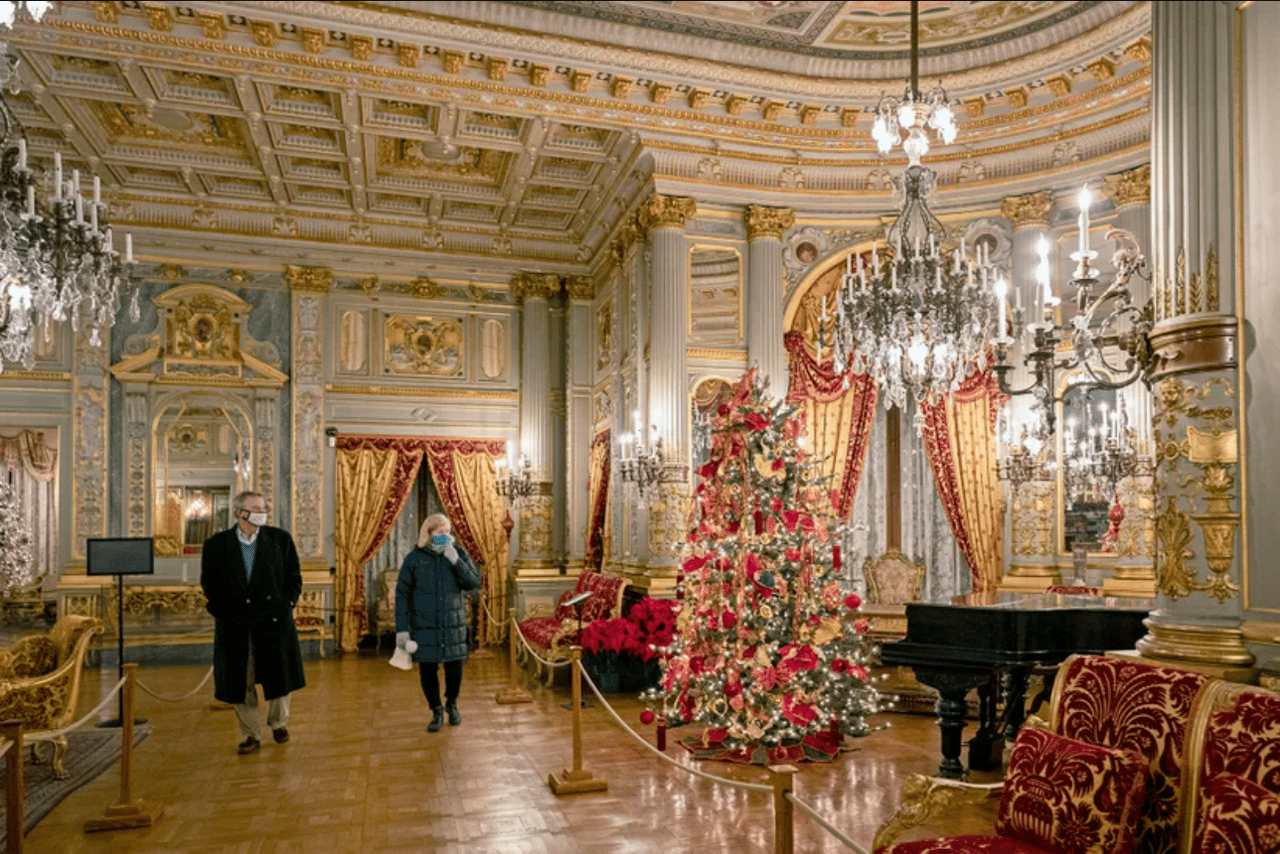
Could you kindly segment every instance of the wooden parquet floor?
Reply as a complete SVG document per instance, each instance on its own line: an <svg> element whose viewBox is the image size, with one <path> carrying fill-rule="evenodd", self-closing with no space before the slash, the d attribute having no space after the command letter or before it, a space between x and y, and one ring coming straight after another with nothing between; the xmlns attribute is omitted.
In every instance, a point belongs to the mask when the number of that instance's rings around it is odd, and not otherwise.
<svg viewBox="0 0 1280 854"><path fill-rule="evenodd" d="M460 702L463 724L431 735L423 730L429 715L416 675L389 667L385 657L348 656L307 663L308 687L294 695L289 744L275 745L268 736L260 752L242 758L235 750L239 737L233 711L211 709L212 686L177 704L141 695L138 714L151 720L154 732L135 752L135 797L164 803L165 814L153 828L84 834L84 821L100 817L120 791L116 767L66 799L26 837L26 851L35 854L90 852L117 854L420 854L528 854L773 852L771 797L704 780L660 760L635 742L600 708L584 710L584 766L610 784L608 792L557 797L547 787L547 776L571 763L569 688L564 676L549 690L523 677L534 703L502 707L492 699L508 678L505 658L468 662ZM796 793L841 830L868 848L876 826L893 811L905 775L936 771L939 735L932 717L888 714L892 727L869 737L831 764L801 764ZM181 695L197 685L206 670L198 666L149 667L140 668L140 680L161 695ZM763 770L691 759L670 739L667 755L719 776L764 783ZM796 852L847 851L804 815L796 814ZM950 832L981 832L991 826L995 804L948 826ZM637 731L654 735L637 721L642 706L630 695L611 695L610 702ZM91 679L81 703L85 713L97 703L98 688ZM114 684L114 668L101 681Z"/></svg>

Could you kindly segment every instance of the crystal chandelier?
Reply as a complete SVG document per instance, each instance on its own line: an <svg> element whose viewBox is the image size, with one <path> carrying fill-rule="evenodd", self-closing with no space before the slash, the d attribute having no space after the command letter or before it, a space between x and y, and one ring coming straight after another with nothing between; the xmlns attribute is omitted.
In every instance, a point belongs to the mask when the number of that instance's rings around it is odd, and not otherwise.
<svg viewBox="0 0 1280 854"><path fill-rule="evenodd" d="M526 456L522 455L517 460L509 448L508 457L497 462L497 487L499 494L505 498L512 507L523 506L534 493L534 486L531 463Z"/></svg>
<svg viewBox="0 0 1280 854"><path fill-rule="evenodd" d="M634 434L624 434L620 439L620 457L618 469L622 482L634 487L641 506L649 503L655 496L659 485L679 479L679 472L668 471L663 448L663 443L655 425L651 425L652 439L647 445L639 425L639 417L637 413L637 426Z"/></svg>
<svg viewBox="0 0 1280 854"><path fill-rule="evenodd" d="M1042 412L1036 412L1033 416L1033 426L1023 423L1020 428L1020 434L1016 439L1014 425L1009 421L1007 408L1000 415L1001 424L998 433L1001 440L998 446L997 475L999 479L1009 481L1015 493L1025 483L1051 480L1057 468L1056 462L1047 455L1041 456L1047 444L1047 426Z"/></svg>
<svg viewBox="0 0 1280 854"><path fill-rule="evenodd" d="M25 15L38 23L53 4L47 0L3 0L0 4L0 31L10 30L19 15ZM0 88L6 88L15 95L19 89L20 79L17 73L19 57L11 51L7 42L0 40Z"/></svg>
<svg viewBox="0 0 1280 854"><path fill-rule="evenodd" d="M829 316L824 296L819 327L818 357L821 361L823 339L831 335L835 371L868 372L877 384L887 406L905 407L908 390L916 400L932 400L955 390L974 368L984 366L995 313L996 272L981 246L975 247L975 258L966 255L964 241L947 252L945 229L926 203L935 190L936 174L925 166L911 165L895 181L895 196L901 203L899 216L887 230L888 258L882 259L878 244L873 244L869 271L861 255L847 257L846 269L835 295L834 316Z"/></svg>
<svg viewBox="0 0 1280 854"><path fill-rule="evenodd" d="M1033 395L1046 414L1050 434L1055 428L1054 404L1061 401L1066 388L1121 389L1140 378L1150 360L1149 334L1154 323L1150 301L1142 308L1134 304L1130 281L1145 270L1145 259L1132 233L1112 227L1106 236L1118 245L1111 261L1114 272L1110 281L1103 284L1099 271L1090 265L1098 253L1090 249L1088 230L1091 195L1086 187L1079 196L1079 249L1070 256L1076 265L1068 287L1075 307L1071 317L1055 318L1060 299L1053 292L1049 276L1048 244L1042 235L1039 241L1032 322L1024 323L1020 290L1016 296L1010 325L1005 303L1001 297L993 368L1002 391L1010 395ZM1023 361L1031 377L1026 387L1013 388L1007 375L1014 367L1012 350L1020 341ZM1059 392L1058 374L1079 371L1079 379Z"/></svg>
<svg viewBox="0 0 1280 854"><path fill-rule="evenodd" d="M12 471L7 482L0 481L0 595L8 596L15 591L32 583L36 579L32 548L32 538L30 529L23 516L22 510L12 486Z"/></svg>
<svg viewBox="0 0 1280 854"><path fill-rule="evenodd" d="M883 94L876 108L877 115L872 128L872 135L881 154L888 154L900 143L911 165L919 165L921 158L931 150L926 128L930 128L945 145L953 142L957 133L957 126L944 88L938 83L927 95L921 92L919 85L919 0L911 0L910 80L901 99Z"/></svg>
<svg viewBox="0 0 1280 854"><path fill-rule="evenodd" d="M1099 424L1079 425L1074 418L1068 419L1064 436L1064 485L1068 498L1076 500L1110 501L1120 481L1130 477L1151 476L1153 468L1152 459L1136 447L1131 438L1123 396L1120 397L1115 412L1109 414L1106 403L1100 404L1101 418ZM1092 412L1086 401L1085 412Z"/></svg>
<svg viewBox="0 0 1280 854"><path fill-rule="evenodd" d="M77 332L82 322L90 325L90 346L101 346L101 331L112 326L124 291L129 288L133 263L131 235L125 234L125 256L116 251L111 227L107 224L98 176L92 177L92 197L88 204L81 192L80 172L75 169L65 181L60 153L55 153L50 196L37 199L37 178L28 164L26 140L12 112L0 97L0 371L5 363L22 363L28 370L34 365L34 335L52 336L52 325L68 320ZM129 316L138 320L137 290L133 292Z"/></svg>

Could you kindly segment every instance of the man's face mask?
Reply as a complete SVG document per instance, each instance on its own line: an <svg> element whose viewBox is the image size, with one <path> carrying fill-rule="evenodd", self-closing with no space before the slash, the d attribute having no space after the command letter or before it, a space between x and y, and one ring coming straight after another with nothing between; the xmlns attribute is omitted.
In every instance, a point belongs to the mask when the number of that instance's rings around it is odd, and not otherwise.
<svg viewBox="0 0 1280 854"><path fill-rule="evenodd" d="M265 511L249 511L247 518L247 521L252 525L256 527L263 527L267 522L267 515Z"/></svg>

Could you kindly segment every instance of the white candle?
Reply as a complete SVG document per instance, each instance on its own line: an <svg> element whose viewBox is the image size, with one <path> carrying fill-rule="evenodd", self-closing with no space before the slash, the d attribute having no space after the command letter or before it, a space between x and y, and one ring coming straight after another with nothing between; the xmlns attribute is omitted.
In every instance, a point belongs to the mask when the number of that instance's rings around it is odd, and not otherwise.
<svg viewBox="0 0 1280 854"><path fill-rule="evenodd" d="M1080 237L1080 251L1082 258L1082 264L1087 262L1084 257L1089 251L1089 207L1091 203L1091 195L1087 185L1081 191L1078 197L1078 201L1080 209L1079 221Z"/></svg>
<svg viewBox="0 0 1280 854"><path fill-rule="evenodd" d="M997 300L999 307L999 316L998 337L1004 340L1007 336L1007 326L1006 307L1005 300L1007 292L1007 283L1002 276L996 279L995 290Z"/></svg>
<svg viewBox="0 0 1280 854"><path fill-rule="evenodd" d="M19 154L18 167L25 170L27 166L27 146L25 137L20 137L18 141Z"/></svg>
<svg viewBox="0 0 1280 854"><path fill-rule="evenodd" d="M55 151L54 155L55 171L54 181L55 193L55 200L60 201L62 197L62 161L60 152Z"/></svg>
<svg viewBox="0 0 1280 854"><path fill-rule="evenodd" d="M134 260L133 255L132 237L131 233L126 233L125 239L126 249L126 262L132 264Z"/></svg>
<svg viewBox="0 0 1280 854"><path fill-rule="evenodd" d="M114 253L113 236L112 228L109 225L105 230L105 244L108 252Z"/></svg>
<svg viewBox="0 0 1280 854"><path fill-rule="evenodd" d="M1015 307L1019 312L1022 308L1021 297L1021 291L1020 287L1014 287L1015 303Z"/></svg>
<svg viewBox="0 0 1280 854"><path fill-rule="evenodd" d="M920 260L920 238L918 234L914 240L914 256L916 260Z"/></svg>
<svg viewBox="0 0 1280 854"><path fill-rule="evenodd" d="M75 203L75 215L77 224L83 224L83 198L77 191L74 195Z"/></svg>
<svg viewBox="0 0 1280 854"><path fill-rule="evenodd" d="M27 198L26 202L27 206L27 212L28 216L35 217L35 190L34 185L28 185L27 190Z"/></svg>
<svg viewBox="0 0 1280 854"><path fill-rule="evenodd" d="M92 192L93 202L95 206L100 204L100 189L101 185L99 176L94 175L93 179Z"/></svg>
<svg viewBox="0 0 1280 854"><path fill-rule="evenodd" d="M852 274L853 270L853 254L852 253L847 257L846 274Z"/></svg>
<svg viewBox="0 0 1280 854"><path fill-rule="evenodd" d="M878 279L880 275L880 265L878 253L878 241L873 241L873 248L872 252L873 262L873 274L876 279Z"/></svg>
<svg viewBox="0 0 1280 854"><path fill-rule="evenodd" d="M931 232L929 238L929 253L931 257L936 258L937 254L935 237Z"/></svg>

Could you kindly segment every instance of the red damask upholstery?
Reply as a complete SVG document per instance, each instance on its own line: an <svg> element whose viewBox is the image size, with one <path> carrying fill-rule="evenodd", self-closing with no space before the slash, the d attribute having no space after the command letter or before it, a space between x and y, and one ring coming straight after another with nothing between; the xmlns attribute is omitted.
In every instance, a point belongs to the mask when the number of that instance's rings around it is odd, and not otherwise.
<svg viewBox="0 0 1280 854"><path fill-rule="evenodd" d="M1000 836L1014 838L1063 854L1130 854L1134 848L1134 823L1146 792L1146 759L1133 751L1096 746L1031 727L1020 730L1012 750L995 827Z"/></svg>
<svg viewBox="0 0 1280 854"><path fill-rule="evenodd" d="M562 621L555 617L536 617L527 619L520 623L520 629L529 643L536 647L546 648L550 646L555 635L560 631Z"/></svg>
<svg viewBox="0 0 1280 854"><path fill-rule="evenodd" d="M1197 854L1280 854L1280 795L1234 774L1220 774L1212 779L1201 791L1202 809L1200 819L1200 830L1192 849Z"/></svg>
<svg viewBox="0 0 1280 854"><path fill-rule="evenodd" d="M565 604L565 602L577 593L576 589L571 589L563 592L559 598L554 614L556 620L577 619L576 607Z"/></svg>
<svg viewBox="0 0 1280 854"><path fill-rule="evenodd" d="M1186 771L1184 747L1193 701L1211 677L1203 674L1121 658L1094 656L1075 656L1066 661L1053 691L1053 731L1069 738L1100 746L1133 751L1145 757L1150 764L1146 799L1137 823L1136 854L1172 854L1178 849L1181 792Z"/></svg>
<svg viewBox="0 0 1280 854"><path fill-rule="evenodd" d="M887 849L879 854L1049 854L1046 849L1015 839L999 836L970 835L899 843Z"/></svg>
<svg viewBox="0 0 1280 854"><path fill-rule="evenodd" d="M554 615L549 617L528 617L519 623L521 634L539 657L553 663L569 660L570 646L578 640L579 620L578 607L564 605L567 600L584 592L594 594L581 604L581 625L585 626L597 619L607 619L621 615L622 598L627 582L623 577L594 572L582 572L578 577L574 588L560 595ZM547 685L551 683L555 671L547 667Z"/></svg>

